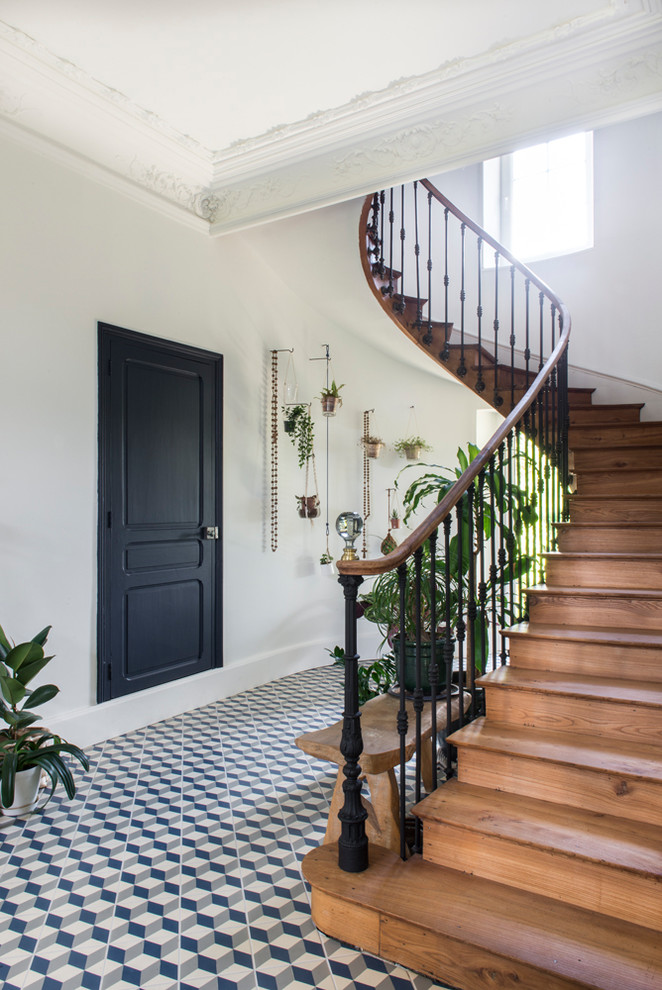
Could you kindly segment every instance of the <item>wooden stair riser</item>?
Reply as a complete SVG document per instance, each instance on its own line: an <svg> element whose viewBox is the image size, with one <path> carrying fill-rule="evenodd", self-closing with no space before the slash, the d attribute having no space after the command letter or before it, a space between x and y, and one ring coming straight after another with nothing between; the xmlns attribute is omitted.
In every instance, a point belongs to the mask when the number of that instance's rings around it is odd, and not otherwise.
<svg viewBox="0 0 662 990"><path fill-rule="evenodd" d="M518 728L523 725L547 731L562 732L597 738L617 739L633 743L662 744L662 706L646 706L630 702L619 702L593 697L571 697L543 691L512 690L485 685L487 717L491 723Z"/></svg>
<svg viewBox="0 0 662 990"><path fill-rule="evenodd" d="M597 405L593 404L588 406L570 406L570 426L601 423L628 423L639 422L642 405L638 404L622 405Z"/></svg>
<svg viewBox="0 0 662 990"><path fill-rule="evenodd" d="M662 422L638 422L631 424L600 424L580 426L571 426L569 430L569 447L576 452L579 448L618 447L630 447L634 445L662 445Z"/></svg>
<svg viewBox="0 0 662 990"><path fill-rule="evenodd" d="M571 410L579 406L583 407L592 405L592 397L595 389L591 388L575 387L570 387L568 391L569 406Z"/></svg>
<svg viewBox="0 0 662 990"><path fill-rule="evenodd" d="M627 494L604 498L606 493L602 493L593 495L577 495L569 497L570 520L574 522L605 522L610 521L621 523L631 521L659 521L662 525L662 496L655 497L653 494L646 498L631 498Z"/></svg>
<svg viewBox="0 0 662 990"><path fill-rule="evenodd" d="M571 450L571 465L579 477L583 471L601 470L607 472L658 469L662 469L662 446L638 446L609 448L603 445L593 449L581 448Z"/></svg>
<svg viewBox="0 0 662 990"><path fill-rule="evenodd" d="M586 555L557 556L549 553L545 560L545 583L550 587L557 585L568 587L617 588L641 589L652 588L662 590L662 554L656 559L632 556L627 558L615 558Z"/></svg>
<svg viewBox="0 0 662 990"><path fill-rule="evenodd" d="M623 818L662 826L662 781L637 778L583 766L576 766L506 753L472 747L459 749L458 779L462 782L495 789Z"/></svg>
<svg viewBox="0 0 662 990"><path fill-rule="evenodd" d="M597 527L586 524L573 524L567 527L561 526L557 527L558 550L563 553L584 552L617 552L621 553L654 552L662 552L662 525L630 524Z"/></svg>
<svg viewBox="0 0 662 990"><path fill-rule="evenodd" d="M437 821L424 821L424 859L432 863L480 876L486 879L631 922L662 931L662 913L660 909L661 885L658 878L639 872L626 870L609 863L601 863L566 854L561 850L544 848L489 834L489 811L485 811L486 832L480 832Z"/></svg>
<svg viewBox="0 0 662 990"><path fill-rule="evenodd" d="M658 598L652 594L643 596L641 591L632 589L632 594L619 596L609 593L607 589L591 594L555 592L552 588L546 592L527 592L529 619L530 625L537 623L572 626L577 625L583 626L596 625L618 629L653 630L662 632L662 594Z"/></svg>
<svg viewBox="0 0 662 990"><path fill-rule="evenodd" d="M585 471L577 475L576 484L576 492L581 495L649 495L658 496L662 488L662 470L647 469L624 471Z"/></svg>
<svg viewBox="0 0 662 990"><path fill-rule="evenodd" d="M647 680L662 684L662 646L658 649L645 648L618 644L590 643L562 640L552 641L525 636L516 636L509 639L510 665L514 668L603 677L619 677L625 680Z"/></svg>

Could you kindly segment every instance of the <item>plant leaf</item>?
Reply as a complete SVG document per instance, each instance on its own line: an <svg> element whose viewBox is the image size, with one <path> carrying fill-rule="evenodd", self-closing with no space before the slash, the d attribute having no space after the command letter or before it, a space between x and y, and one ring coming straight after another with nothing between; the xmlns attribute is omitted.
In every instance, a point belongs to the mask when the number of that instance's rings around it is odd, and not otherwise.
<svg viewBox="0 0 662 990"><path fill-rule="evenodd" d="M31 707L37 707L44 704L56 696L59 692L59 688L52 684L47 684L40 686L30 693L26 700L25 704Z"/></svg>
<svg viewBox="0 0 662 990"><path fill-rule="evenodd" d="M39 659L26 661L21 668L20 675L21 682L26 685L44 668L49 661L53 659L53 655L49 656L43 656Z"/></svg>
<svg viewBox="0 0 662 990"><path fill-rule="evenodd" d="M18 762L18 758L16 754L12 752L5 752L2 759L2 767L0 789L0 801L5 808L10 807L14 800L15 778Z"/></svg>
<svg viewBox="0 0 662 990"><path fill-rule="evenodd" d="M14 706L18 704L24 697L26 693L26 689L17 679L9 677L0 671L0 685L5 698Z"/></svg>
<svg viewBox="0 0 662 990"><path fill-rule="evenodd" d="M37 644L42 647L46 641L52 627L51 624L40 631L32 640L33 643Z"/></svg>
<svg viewBox="0 0 662 990"><path fill-rule="evenodd" d="M12 647L3 630L0 625L0 659L4 660L6 656L10 651Z"/></svg>
<svg viewBox="0 0 662 990"><path fill-rule="evenodd" d="M39 647L32 643L22 643L10 650L5 659L5 663L15 672L19 669L24 662L30 657L31 652L35 649L39 650L41 656L43 656L43 650Z"/></svg>

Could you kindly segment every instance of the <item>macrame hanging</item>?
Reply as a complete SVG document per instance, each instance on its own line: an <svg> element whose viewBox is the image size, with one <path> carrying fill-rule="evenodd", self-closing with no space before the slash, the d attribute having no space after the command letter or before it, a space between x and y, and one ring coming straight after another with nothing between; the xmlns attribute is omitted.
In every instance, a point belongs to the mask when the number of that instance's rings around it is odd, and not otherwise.
<svg viewBox="0 0 662 990"><path fill-rule="evenodd" d="M313 519L318 517L320 513L320 503L314 449L310 457L306 459L305 466L305 483L303 496L297 496L299 517L304 518ZM312 468L314 487L314 494L308 495L309 479L309 474L311 462L312 462Z"/></svg>
<svg viewBox="0 0 662 990"><path fill-rule="evenodd" d="M381 551L383 555L386 555L394 550L397 546L397 542L392 533L392 528L399 528L399 514L396 509L397 499L397 491L393 488L387 488L387 492L388 508L387 506L388 516L388 529L387 534L381 545ZM393 526L394 518L391 512L396 510L397 525ZM391 494L393 493L393 510Z"/></svg>

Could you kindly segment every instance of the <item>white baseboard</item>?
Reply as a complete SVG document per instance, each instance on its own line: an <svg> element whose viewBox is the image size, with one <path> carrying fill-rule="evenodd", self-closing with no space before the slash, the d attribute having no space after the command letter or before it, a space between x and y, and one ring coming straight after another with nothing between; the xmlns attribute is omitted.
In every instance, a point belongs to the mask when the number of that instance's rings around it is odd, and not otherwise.
<svg viewBox="0 0 662 990"><path fill-rule="evenodd" d="M323 645L319 643L301 644L143 691L48 719L48 728L82 748L91 746L113 737L183 713L252 688L292 673L329 663Z"/></svg>

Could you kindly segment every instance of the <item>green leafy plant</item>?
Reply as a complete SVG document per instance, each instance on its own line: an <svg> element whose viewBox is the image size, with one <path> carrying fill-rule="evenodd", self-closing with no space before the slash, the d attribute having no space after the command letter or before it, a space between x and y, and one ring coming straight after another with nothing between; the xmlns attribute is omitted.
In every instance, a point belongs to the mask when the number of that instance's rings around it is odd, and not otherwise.
<svg viewBox="0 0 662 990"><path fill-rule="evenodd" d="M62 755L73 756L87 771L89 767L87 758L82 750L41 726L35 726L41 717L33 710L49 701L60 692L54 684L44 684L31 691L27 685L54 657L45 655L44 646L51 628L49 625L28 642L15 645L10 642L0 626L0 717L7 727L0 730L0 801L6 809L14 802L16 774L22 770L38 767L50 777L52 787L44 806L50 800L58 783L62 783L69 798L73 798L75 791L74 779Z"/></svg>
<svg viewBox="0 0 662 990"><path fill-rule="evenodd" d="M320 398L340 398L339 394L341 389L345 387L344 384L338 385L336 383L333 379L331 385L326 387L321 390Z"/></svg>
<svg viewBox="0 0 662 990"><path fill-rule="evenodd" d="M314 446L314 426L308 405L298 404L296 405L283 407L283 412L285 416L285 430L297 450L299 467L305 466L306 462L312 458Z"/></svg>
<svg viewBox="0 0 662 990"><path fill-rule="evenodd" d="M394 448L396 452L403 456L407 454L408 451L414 448L424 451L431 451L432 447L422 438L419 436L408 436L395 441Z"/></svg>
<svg viewBox="0 0 662 990"><path fill-rule="evenodd" d="M499 613L514 619L503 591L515 580L524 579L531 571L533 559L521 550L521 536L527 526L533 525L537 518L535 497L509 479L506 473L497 469L486 473L474 481L473 526L469 525L469 506L466 498L462 504L463 524L461 528L461 543L457 532L450 538L448 559L449 593L447 598L446 560L437 554L434 571L435 601L434 620L431 595L432 567L429 544L425 542L421 549L420 585L421 598L420 621L422 643L431 642L434 621L436 639L440 642L448 634L453 638L456 633L460 595L464 612L470 595L469 581L470 561L478 556L480 546L497 535L499 522L503 522L504 555L497 555L497 562L485 577L485 601L495 596ZM401 618L399 578L397 570L383 573L375 581L370 591L361 596L365 618L376 624L383 638L381 647L393 645L393 639L400 631L401 619L406 642L415 642L417 625L416 602L416 564L413 556L408 559L405 569L405 611ZM466 452L459 447L457 454L458 464L454 469L433 465L425 465L429 470L411 483L402 497L405 522L432 497L437 503L441 501L480 450L470 443ZM474 625L476 666L484 671L488 651L489 613L479 609ZM410 468L404 468L394 483L397 489L401 475ZM470 544L470 533L473 528L474 542ZM450 614L450 631L445 625Z"/></svg>
<svg viewBox="0 0 662 990"><path fill-rule="evenodd" d="M392 655L388 654L380 658L366 662L359 661L357 669L358 679L358 702L360 708L370 699L385 693L396 682L397 676L396 662ZM336 665L344 667L345 663L345 650L337 644L333 650L327 650Z"/></svg>
<svg viewBox="0 0 662 990"><path fill-rule="evenodd" d="M320 557L320 565L327 565L333 562L333 558L329 553L324 552Z"/></svg>

